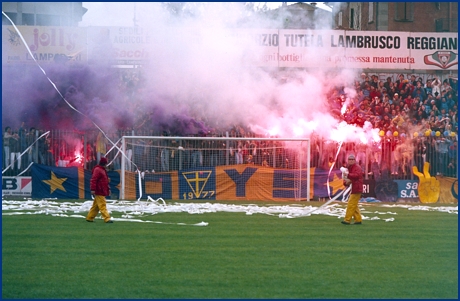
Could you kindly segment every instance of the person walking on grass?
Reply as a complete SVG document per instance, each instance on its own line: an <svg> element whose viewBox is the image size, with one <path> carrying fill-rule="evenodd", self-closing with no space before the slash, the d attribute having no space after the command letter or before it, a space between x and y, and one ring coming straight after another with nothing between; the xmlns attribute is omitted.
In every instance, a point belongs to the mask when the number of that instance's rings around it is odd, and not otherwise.
<svg viewBox="0 0 460 301"><path fill-rule="evenodd" d="M348 172L344 180L344 185L347 186L351 185L351 193L349 198L345 216L344 220L340 223L347 225L350 225L351 219L354 218L354 224L362 225L362 217L359 210L358 205L360 199L363 192L363 173L362 169L356 162L356 157L352 154L348 156L348 165L347 163Z"/></svg>
<svg viewBox="0 0 460 301"><path fill-rule="evenodd" d="M109 180L106 168L108 161L105 157L101 157L99 164L94 167L92 171L92 176L90 182L91 195L94 195L94 201L92 206L86 218L86 222L93 222L100 210L105 223L114 223L111 219L110 215L106 207L106 196L110 195Z"/></svg>

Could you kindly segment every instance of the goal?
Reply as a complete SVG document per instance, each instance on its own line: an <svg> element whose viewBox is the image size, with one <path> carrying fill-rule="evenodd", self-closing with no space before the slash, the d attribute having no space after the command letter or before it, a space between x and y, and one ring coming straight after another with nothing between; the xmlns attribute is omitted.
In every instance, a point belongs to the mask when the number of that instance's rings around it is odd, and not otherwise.
<svg viewBox="0 0 460 301"><path fill-rule="evenodd" d="M232 201L238 200L297 201L310 199L310 140L306 138L269 138L223 137L181 137L159 136L123 136L121 140L121 156L117 156L120 166L120 199L126 200L146 198L177 200L209 200Z"/></svg>

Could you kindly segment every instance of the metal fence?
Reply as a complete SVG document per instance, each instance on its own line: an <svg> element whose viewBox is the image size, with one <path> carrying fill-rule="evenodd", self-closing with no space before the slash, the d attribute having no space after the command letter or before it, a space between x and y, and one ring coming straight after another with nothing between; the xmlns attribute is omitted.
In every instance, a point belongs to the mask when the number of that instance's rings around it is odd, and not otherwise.
<svg viewBox="0 0 460 301"><path fill-rule="evenodd" d="M405 137L383 136L380 141L367 144L357 143L340 143L318 138L311 138L311 146L310 167L325 169L339 168L346 163L348 154L354 154L367 179L381 176L396 179L417 179L412 170L412 166L416 166L422 173L424 162L430 162L430 175L441 175L457 178L458 163L457 158L457 137L440 135L422 135L418 137ZM109 160L114 162L109 168L120 169L121 156L117 148L99 131L87 131L83 132L60 130L51 130L45 137L38 139L45 131L23 134L36 137L33 139L26 139L32 143L19 149L22 155L9 158L3 157L3 170L7 167L7 163L14 162L4 175L30 175L30 164L34 162L45 165L66 167L71 166L80 166L91 170L97 163L101 156L107 156ZM167 146L172 152L177 151L179 146L185 149L201 149L217 156L207 156L205 160L201 160L200 165L207 166L233 164L251 164L270 167L291 169L299 167L293 159L292 150L285 149L281 142L271 141L256 146L258 153L253 152L254 144L250 137L241 137L241 144L236 143L232 147L236 150L239 146L245 149L240 158L232 155L229 158L223 150L230 151L230 146L222 145L208 146L204 141L181 139L180 145L173 141ZM129 131L113 131L106 134L109 139L120 146L120 140L122 136L158 136L166 134L161 132L127 130ZM138 169L149 168L162 172L160 152L151 152L153 157L149 166L139 164ZM169 171L190 167L193 161L188 164L169 164ZM227 132L210 134L206 136L223 137L236 137ZM133 161L137 160L139 155L133 152ZM29 147L28 151L23 153Z"/></svg>

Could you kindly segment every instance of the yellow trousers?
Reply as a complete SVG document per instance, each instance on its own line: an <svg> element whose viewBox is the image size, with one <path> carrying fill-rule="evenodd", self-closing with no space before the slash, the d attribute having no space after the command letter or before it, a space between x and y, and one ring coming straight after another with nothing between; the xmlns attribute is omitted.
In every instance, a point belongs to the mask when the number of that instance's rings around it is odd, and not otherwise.
<svg viewBox="0 0 460 301"><path fill-rule="evenodd" d="M344 220L346 222L350 223L350 222L353 216L355 222L362 222L362 217L360 213L360 211L358 207L359 200L361 199L361 193L354 193L356 194L351 194L349 199L348 202L346 213Z"/></svg>
<svg viewBox="0 0 460 301"><path fill-rule="evenodd" d="M104 222L108 222L110 219L110 215L106 207L106 201L105 196L97 195L95 195L94 201L92 206L86 218L88 220L93 221L99 212L100 211L102 216L104 220Z"/></svg>

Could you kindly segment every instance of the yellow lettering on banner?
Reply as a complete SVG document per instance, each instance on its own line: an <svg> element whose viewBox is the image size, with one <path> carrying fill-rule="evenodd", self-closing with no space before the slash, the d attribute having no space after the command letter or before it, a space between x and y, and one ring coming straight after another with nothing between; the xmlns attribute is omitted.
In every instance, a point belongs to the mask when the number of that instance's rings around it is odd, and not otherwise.
<svg viewBox="0 0 460 301"><path fill-rule="evenodd" d="M226 172L226 170L235 170L241 175L248 167L252 168L255 166L242 164L240 165L220 166L216 167L216 200L251 200L255 201L262 200L273 200L273 174L274 172L272 168L258 167L256 172L258 176L254 175L249 178L245 184L246 187L244 196L238 196L236 191L237 187L233 181ZM257 187L257 189L253 189L253 187Z"/></svg>
<svg viewBox="0 0 460 301"><path fill-rule="evenodd" d="M425 161L423 169L423 174L419 172L417 166L413 166L413 173L419 177L419 184L418 188L419 198L421 203L435 203L438 201L440 194L440 182L434 177L430 177L429 169L430 163L426 162Z"/></svg>

